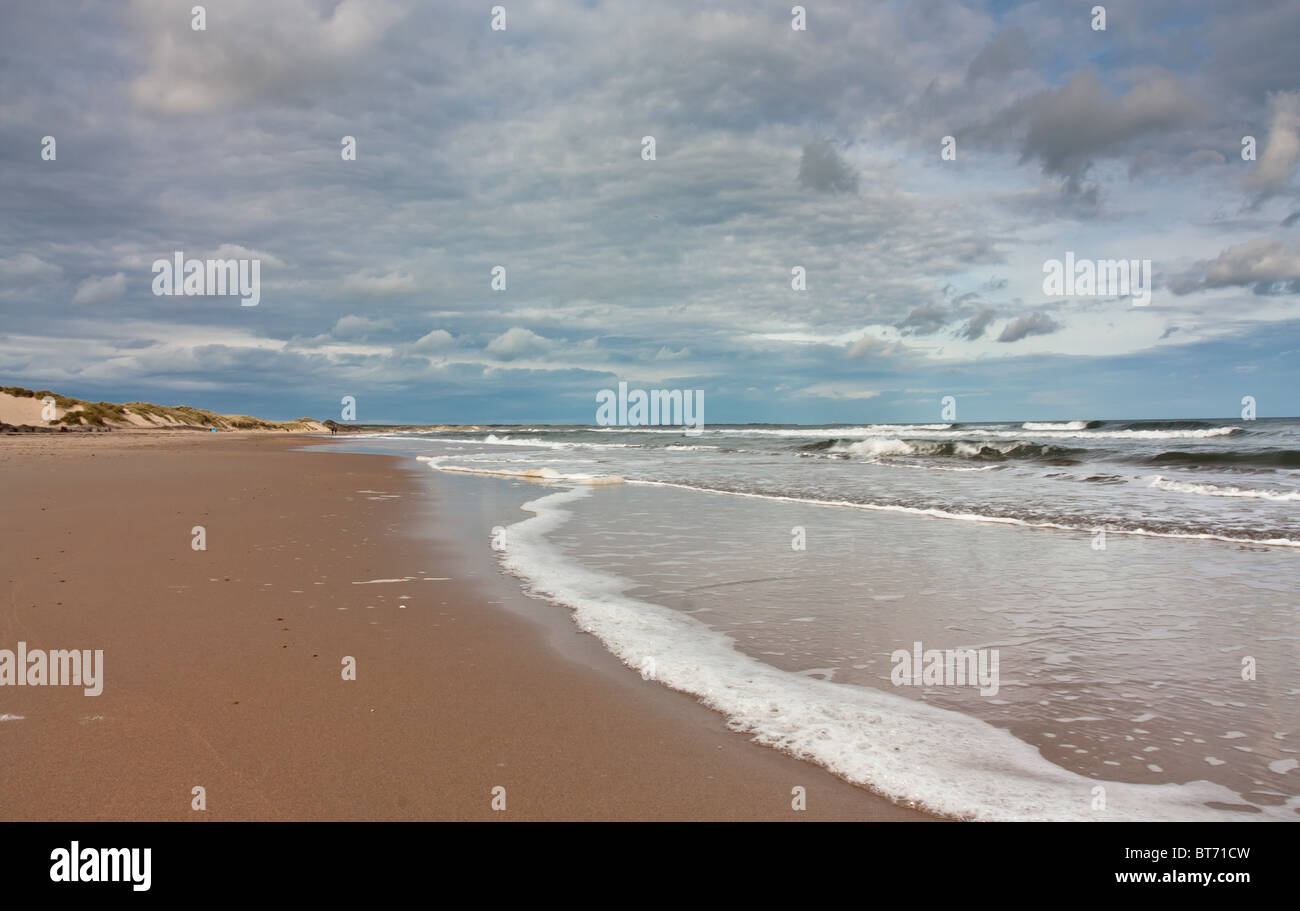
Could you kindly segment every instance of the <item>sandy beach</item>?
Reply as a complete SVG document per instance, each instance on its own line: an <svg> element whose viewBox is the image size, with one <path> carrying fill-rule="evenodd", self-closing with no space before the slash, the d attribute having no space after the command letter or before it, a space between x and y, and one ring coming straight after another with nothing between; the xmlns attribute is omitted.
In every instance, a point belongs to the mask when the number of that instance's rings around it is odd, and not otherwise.
<svg viewBox="0 0 1300 911"><path fill-rule="evenodd" d="M103 693L90 698L74 687L4 687L0 701L0 820L922 820L929 819L726 729L723 719L686 696L641 679L574 626L572 642L558 650L542 628L500 602L522 596L514 579L468 578L431 531L454 536L456 516L440 510L436 484L402 458L322 452L313 440L276 433L121 432L0 436L0 570L7 590L0 605L0 648L103 649ZM807 811L790 808L795 786L807 789ZM356 658L356 681L342 680L343 657ZM506 788L506 811L491 809L495 787ZM204 526L206 551L192 548L194 526ZM205 788L206 810L192 810L194 787Z"/></svg>

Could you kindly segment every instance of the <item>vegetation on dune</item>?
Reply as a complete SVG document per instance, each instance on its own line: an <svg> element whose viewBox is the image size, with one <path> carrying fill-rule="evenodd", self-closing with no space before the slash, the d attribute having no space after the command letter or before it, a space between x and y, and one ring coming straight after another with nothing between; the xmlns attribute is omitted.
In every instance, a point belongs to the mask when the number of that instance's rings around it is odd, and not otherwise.
<svg viewBox="0 0 1300 911"><path fill-rule="evenodd" d="M83 404L80 400L66 397L48 390L35 391L20 387L10 386L0 387L0 392L16 397L43 399L47 397L53 398L57 406L61 408L69 408L77 404Z"/></svg>
<svg viewBox="0 0 1300 911"><path fill-rule="evenodd" d="M90 403L73 400L80 408L74 411L67 411L62 417L50 423L62 423L72 425L84 423L100 427L108 423L126 422L127 418L125 408L121 405L105 402Z"/></svg>
<svg viewBox="0 0 1300 911"><path fill-rule="evenodd" d="M130 402L123 404L104 402L90 402L57 394L47 390L36 391L14 386L0 387L0 392L16 397L41 399L52 398L58 408L65 412L61 418L47 423L54 425L60 424L73 425L86 424L99 427L115 424L128 424L132 414L162 425L239 430L300 430L313 428L317 422L310 418L300 418L289 422L270 421L246 415L221 415L207 410L184 406L165 406L144 402Z"/></svg>

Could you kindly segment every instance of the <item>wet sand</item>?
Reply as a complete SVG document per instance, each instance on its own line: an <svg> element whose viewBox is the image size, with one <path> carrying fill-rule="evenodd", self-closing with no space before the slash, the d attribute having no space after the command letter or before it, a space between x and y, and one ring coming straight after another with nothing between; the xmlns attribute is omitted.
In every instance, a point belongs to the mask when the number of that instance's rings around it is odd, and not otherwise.
<svg viewBox="0 0 1300 911"><path fill-rule="evenodd" d="M0 649L104 649L103 694L88 698L79 687L0 686L0 820L921 820L930 819L727 730L721 716L622 667L587 635L560 649L543 626L491 602L490 580L471 577L437 537L456 534L456 520L418 467L389 456L323 452L308 439L275 433L122 432L0 436ZM806 812L790 807L795 786L806 789ZM344 656L356 661L356 680L341 679ZM192 810L193 788L205 789L206 811ZM206 550L193 550L193 527L204 526ZM491 809L496 787L505 787L505 811ZM418 530L430 515L441 526L433 537Z"/></svg>

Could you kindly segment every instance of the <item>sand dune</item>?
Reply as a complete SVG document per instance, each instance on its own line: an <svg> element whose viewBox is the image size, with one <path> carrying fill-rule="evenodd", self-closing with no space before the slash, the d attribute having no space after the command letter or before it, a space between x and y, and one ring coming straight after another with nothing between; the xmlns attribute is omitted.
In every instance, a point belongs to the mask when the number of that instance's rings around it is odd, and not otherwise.
<svg viewBox="0 0 1300 911"><path fill-rule="evenodd" d="M271 421L244 415L225 415L187 406L164 406L142 402L125 403L91 402L64 396L47 390L35 391L20 387L0 387L0 426L50 429L55 426L90 427L101 429L127 428L142 429L190 428L226 430L260 430L280 432L329 432L324 423L306 417L287 422ZM53 410L52 420L46 415L47 403Z"/></svg>

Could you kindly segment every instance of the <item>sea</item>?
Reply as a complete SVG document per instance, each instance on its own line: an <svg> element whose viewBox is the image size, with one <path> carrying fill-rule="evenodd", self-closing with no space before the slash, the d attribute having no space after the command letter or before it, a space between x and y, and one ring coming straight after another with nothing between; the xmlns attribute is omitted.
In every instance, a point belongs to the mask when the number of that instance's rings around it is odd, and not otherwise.
<svg viewBox="0 0 1300 911"><path fill-rule="evenodd" d="M463 510L464 535L546 611L562 611L637 674L687 694L722 715L736 734L793 755L899 803L951 818L993 820L1298 820L1300 804L1300 418L824 425L712 425L690 434L680 427L501 426L350 434L333 439L339 449L404 455L426 468L430 484L450 486L495 508ZM972 679L978 655L997 686Z"/></svg>

